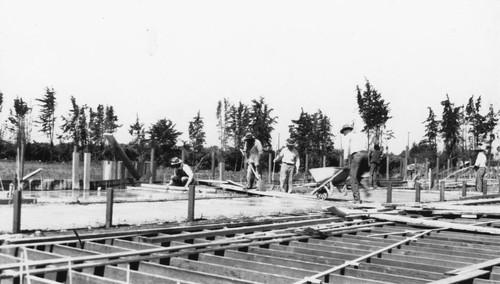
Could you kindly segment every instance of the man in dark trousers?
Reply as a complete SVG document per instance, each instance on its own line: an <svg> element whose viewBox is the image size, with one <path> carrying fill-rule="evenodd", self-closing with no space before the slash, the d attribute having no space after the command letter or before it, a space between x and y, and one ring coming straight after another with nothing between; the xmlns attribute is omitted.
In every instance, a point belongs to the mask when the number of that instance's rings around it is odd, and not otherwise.
<svg viewBox="0 0 500 284"><path fill-rule="evenodd" d="M380 144L376 143L373 148L371 152L370 150L369 156L370 166L371 186L375 189L378 187L379 183L379 173L380 163L382 155L382 150L379 145Z"/></svg>
<svg viewBox="0 0 500 284"><path fill-rule="evenodd" d="M174 173L169 184L170 185L174 186L187 187L195 182L194 177L194 173L190 166L182 162L182 160L176 157L175 157L170 160L170 166L174 169Z"/></svg>
<svg viewBox="0 0 500 284"><path fill-rule="evenodd" d="M254 137L252 133L248 132L245 136L245 142L243 152L245 156L247 163L247 188L251 190L254 186L255 179L261 179L261 172L262 172L260 164L260 158L263 152L262 144L259 140Z"/></svg>

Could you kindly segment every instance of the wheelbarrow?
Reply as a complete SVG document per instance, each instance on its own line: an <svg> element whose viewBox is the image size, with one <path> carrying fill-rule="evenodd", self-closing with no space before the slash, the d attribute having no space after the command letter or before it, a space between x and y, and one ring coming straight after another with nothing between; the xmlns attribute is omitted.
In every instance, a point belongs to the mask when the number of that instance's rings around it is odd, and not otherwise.
<svg viewBox="0 0 500 284"><path fill-rule="evenodd" d="M317 198L322 200L327 199L329 195L333 194L333 190L336 189L341 193L345 193L346 189L344 185L343 191L337 187L346 181L349 177L350 171L348 167L326 167L322 168L318 168L310 169L309 171L311 175L317 186L313 190L310 195L316 195Z"/></svg>

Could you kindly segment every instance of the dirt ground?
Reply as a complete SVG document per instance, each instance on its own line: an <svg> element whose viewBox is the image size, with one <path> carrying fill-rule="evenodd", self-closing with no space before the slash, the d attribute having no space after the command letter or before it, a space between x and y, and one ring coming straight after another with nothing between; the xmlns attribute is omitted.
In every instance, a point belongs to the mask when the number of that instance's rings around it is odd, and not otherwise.
<svg viewBox="0 0 500 284"><path fill-rule="evenodd" d="M302 198L293 197L248 197L215 199L215 198L195 200L195 218L213 220L224 218L260 217L260 216L309 212L320 212L324 208L339 203L344 205L353 198L351 192L346 195L336 192L326 200L319 200L306 193ZM105 223L105 216L106 204L102 202L80 204L72 202L48 202L35 204L22 204L21 227L23 231L48 230L89 229L102 227ZM153 201L120 202L114 204L113 225L135 225L185 221L187 217L188 200L165 200L157 199ZM7 234L12 231L13 205L0 205L0 233ZM415 194L413 190L407 190L393 189L393 203L412 203L415 199ZM361 196L365 203L376 205L386 202L387 191L383 188L371 191L371 197ZM439 191L421 191L421 202L432 202L439 201ZM455 200L460 198L462 191L446 191L445 196L446 200ZM468 192L468 196L481 195L477 192ZM74 201L74 196L65 201Z"/></svg>

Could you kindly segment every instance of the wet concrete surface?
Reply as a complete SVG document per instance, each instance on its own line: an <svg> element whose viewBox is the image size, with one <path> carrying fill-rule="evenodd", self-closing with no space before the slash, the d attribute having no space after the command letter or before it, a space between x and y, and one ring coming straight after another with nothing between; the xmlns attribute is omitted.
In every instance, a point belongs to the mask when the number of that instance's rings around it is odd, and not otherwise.
<svg viewBox="0 0 500 284"><path fill-rule="evenodd" d="M195 218L214 220L221 218L257 217L269 215L284 214L293 214L307 212L320 212L324 208L334 205L347 206L352 199L352 194L350 190L346 195L336 192L326 200L318 200L309 194L278 197L264 197L210 198L202 199L198 193L195 205ZM104 202L106 198L106 192L93 192L85 197L83 192L76 192L68 191L58 197L68 202L44 202L36 204L26 204L22 205L21 224L22 230L65 230L75 228L94 228L104 226L106 206ZM119 202L114 204L113 225L130 225L151 224L186 220L188 203L186 199L174 199L166 200L165 192L146 191L141 193L137 192L117 191L115 200L129 201L133 200L135 202ZM7 233L12 230L13 210L13 205L1 205L0 210L0 233ZM405 190L393 189L392 203L414 203L416 193L412 190ZM371 196L367 197L362 193L362 198L366 204L379 205L386 202L387 193L385 188L381 188L371 191ZM439 201L439 191L434 191L425 190L421 192L421 202L432 202ZM446 200L458 200L462 194L460 190L446 191L445 196ZM37 192L40 201L52 199L56 201L56 192ZM97 202L79 204L74 202L76 197ZM468 196L481 195L477 192L468 192Z"/></svg>

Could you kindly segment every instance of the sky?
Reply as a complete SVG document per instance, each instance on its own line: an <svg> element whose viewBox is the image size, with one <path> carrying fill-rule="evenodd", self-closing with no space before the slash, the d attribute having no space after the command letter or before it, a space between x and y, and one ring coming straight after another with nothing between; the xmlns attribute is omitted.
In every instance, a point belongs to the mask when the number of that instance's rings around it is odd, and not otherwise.
<svg viewBox="0 0 500 284"><path fill-rule="evenodd" d="M390 105L390 118L386 127L394 131L396 138L388 141L389 151L399 153L409 143L421 141L425 132L424 122L430 106L440 119L442 111L441 101L448 95L456 107L465 104L472 95L482 97L484 113L491 103L497 111L500 107L500 1L428 1L362 0L338 1L237 1L143 1L139 0L77 1L12 1L0 0L0 91L5 95L1 119L3 124L17 96L33 105L38 115L36 98L44 97L46 86L56 89L58 120L69 112L71 95L75 97L78 104L95 108L98 104L112 105L122 126L115 136L122 144L131 140L128 129L137 118L148 127L163 117L172 120L183 134L179 139L188 140L188 124L199 111L204 119L208 145L217 145L216 108L218 101L227 98L233 103L241 102L248 104L262 96L279 118L273 134L273 146L283 145L292 119L298 118L302 109L310 114L320 110L331 119L333 133L337 136L343 124L355 122L360 125L356 99L356 86L363 87L367 79ZM44 135L34 130L32 139L44 142Z"/></svg>

